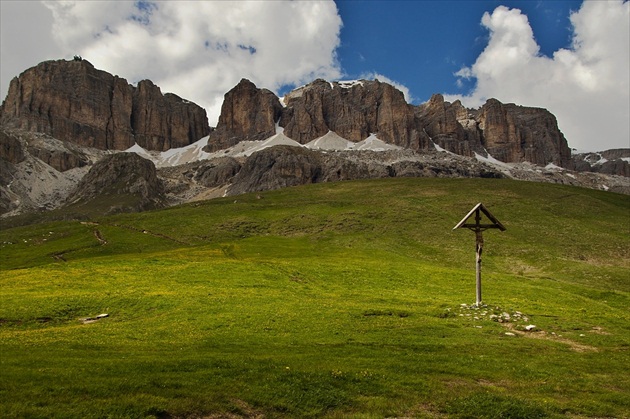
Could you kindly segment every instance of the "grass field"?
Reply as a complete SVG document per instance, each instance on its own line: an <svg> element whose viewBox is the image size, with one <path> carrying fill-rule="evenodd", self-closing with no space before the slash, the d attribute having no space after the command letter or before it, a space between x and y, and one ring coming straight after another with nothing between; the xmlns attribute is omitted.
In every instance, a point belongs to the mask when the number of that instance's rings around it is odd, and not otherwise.
<svg viewBox="0 0 630 419"><path fill-rule="evenodd" d="M556 185L485 179L388 179L315 185L216 200L145 213L15 227L3 220L0 240L0 417L157 418L317 417L340 418L423 417L499 418L574 417L630 417L630 196ZM482 202L508 229L485 232L483 278L485 307L475 309L474 233L450 229L478 202Z"/></svg>

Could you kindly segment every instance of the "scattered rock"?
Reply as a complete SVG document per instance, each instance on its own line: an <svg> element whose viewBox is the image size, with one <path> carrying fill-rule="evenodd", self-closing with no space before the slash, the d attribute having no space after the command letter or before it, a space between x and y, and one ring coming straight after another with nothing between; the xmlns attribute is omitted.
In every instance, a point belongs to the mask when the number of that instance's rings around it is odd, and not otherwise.
<svg viewBox="0 0 630 419"><path fill-rule="evenodd" d="M78 319L84 324L87 324L94 323L104 318L110 317L109 316L109 314L105 313L101 314L100 314L94 317L86 317Z"/></svg>

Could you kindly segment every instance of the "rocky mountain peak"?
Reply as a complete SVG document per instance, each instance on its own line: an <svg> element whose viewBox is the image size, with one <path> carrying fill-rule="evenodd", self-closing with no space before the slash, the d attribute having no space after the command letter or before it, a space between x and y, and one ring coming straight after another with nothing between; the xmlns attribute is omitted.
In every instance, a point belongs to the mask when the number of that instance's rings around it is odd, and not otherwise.
<svg viewBox="0 0 630 419"><path fill-rule="evenodd" d="M207 150L212 151L230 147L241 141L250 141L263 140L275 134L276 123L280 118L283 108L278 97L272 91L257 88L253 82L243 78L235 87L225 94L221 112L216 129L210 135Z"/></svg>
<svg viewBox="0 0 630 419"><path fill-rule="evenodd" d="M386 142L417 149L419 144L418 137L413 130L413 109L406 103L403 93L391 85L376 80L372 81L362 80L346 82L329 82L319 79L285 96L285 107L280 124L284 129L285 135L303 144L320 137L331 131L352 142L362 141L373 133L377 133L380 139Z"/></svg>
<svg viewBox="0 0 630 419"><path fill-rule="evenodd" d="M571 153L564 135L558 128L555 116L545 109L520 106L513 104L503 104L495 99L489 99L480 109L477 120L483 135L485 149L494 157L505 162L518 162L527 161L542 165L553 163L561 167L571 167Z"/></svg>
<svg viewBox="0 0 630 419"><path fill-rule="evenodd" d="M285 108L281 107L274 94L266 89L259 89L248 80L243 80L226 95L217 130L211 134L207 151L214 151L230 147L241 141L264 140L275 133L275 123L278 119L285 136L304 145L333 132L347 141L358 143L373 134L386 143L413 150L426 151L438 146L448 151L465 156L488 155L505 162L529 162L540 165L554 164L563 167L572 167L570 151L553 115L545 109L525 107L502 103L496 99L489 99L480 109L468 109L458 100L453 103L447 102L441 94L434 94L427 103L416 106L407 103L402 92L390 84L374 80L338 81L334 82L318 79L287 94L284 98Z"/></svg>
<svg viewBox="0 0 630 419"><path fill-rule="evenodd" d="M210 130L205 110L193 103L183 100L175 95L163 95L158 87L148 80L142 81L135 88L124 79L96 68L85 59L69 60L46 61L25 71L11 81L7 96L0 110L0 122L6 127L44 133L61 140L103 150L124 150L136 143L149 150L164 150L189 144L208 134Z"/></svg>

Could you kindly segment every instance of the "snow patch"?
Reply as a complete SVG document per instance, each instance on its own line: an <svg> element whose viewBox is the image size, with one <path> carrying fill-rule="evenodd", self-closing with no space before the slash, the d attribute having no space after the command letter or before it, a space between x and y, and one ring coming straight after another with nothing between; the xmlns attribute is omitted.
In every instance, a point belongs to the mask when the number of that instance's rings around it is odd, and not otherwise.
<svg viewBox="0 0 630 419"><path fill-rule="evenodd" d="M254 153L254 152L278 145L285 145L299 147L304 147L301 144L287 137L282 133L278 133L264 141L260 142L245 153L244 156L248 156Z"/></svg>
<svg viewBox="0 0 630 419"><path fill-rule="evenodd" d="M488 153L487 157L485 157L475 152L474 151L475 158L479 161L507 168L510 168L510 165L504 162L500 161L493 157Z"/></svg>
<svg viewBox="0 0 630 419"><path fill-rule="evenodd" d="M278 133L262 141L242 141L227 149L221 150L211 153L205 153L207 154L206 158L216 158L225 156L234 157L247 157L256 152L264 149L278 145L285 145L298 147L302 147L304 146L287 137L283 133L283 129L277 125L276 129Z"/></svg>
<svg viewBox="0 0 630 419"><path fill-rule="evenodd" d="M128 149L124 150L124 152L133 153L139 154L140 156L152 159L152 157L150 153L146 150L136 143L134 143L134 145Z"/></svg>
<svg viewBox="0 0 630 419"><path fill-rule="evenodd" d="M551 170L560 171L566 170L565 169L556 165L552 163L550 163L545 166L546 171L547 170Z"/></svg>
<svg viewBox="0 0 630 419"><path fill-rule="evenodd" d="M435 148L438 152L442 152L453 155L456 155L456 153L451 152L443 148L436 143L431 140Z"/></svg>
<svg viewBox="0 0 630 419"><path fill-rule="evenodd" d="M364 82L360 80L349 80L345 81L339 81L337 82L340 87L345 89L349 89L355 86L364 86ZM332 83L331 86L332 88Z"/></svg>
<svg viewBox="0 0 630 419"><path fill-rule="evenodd" d="M275 125L275 134L284 134L284 127L282 127L279 125L280 121L278 120Z"/></svg>
<svg viewBox="0 0 630 419"><path fill-rule="evenodd" d="M184 147L171 149L160 153L160 161L157 165L158 167L171 166L175 166L196 161L207 159L210 154L202 150L207 144L209 136L206 136L194 143Z"/></svg>
<svg viewBox="0 0 630 419"><path fill-rule="evenodd" d="M600 153L590 153L585 156L584 160L590 164L591 166L600 165L601 165L608 161L607 159L603 157Z"/></svg>
<svg viewBox="0 0 630 419"><path fill-rule="evenodd" d="M402 148L400 147L386 143L378 138L373 132L368 138L359 142L354 145L353 150L367 150L376 151L397 150Z"/></svg>
<svg viewBox="0 0 630 419"><path fill-rule="evenodd" d="M305 145L308 149L321 150L333 151L350 150L355 144L341 137L333 131L329 131L328 133L323 136L311 141Z"/></svg>
<svg viewBox="0 0 630 419"><path fill-rule="evenodd" d="M163 152L148 151L137 144L124 151L135 153L146 159L150 160L158 167L170 167L206 159L211 155L203 151L203 147L207 146L208 136L206 136L194 143L180 148L172 148Z"/></svg>
<svg viewBox="0 0 630 419"><path fill-rule="evenodd" d="M263 141L243 141L227 149L217 151L213 153L205 153L205 158L215 158L224 156L237 157L247 157L256 152L266 148L278 145L285 145L299 147L304 147L309 149L327 151L364 150L378 151L395 150L401 149L401 147L386 143L373 134L364 140L356 143L347 140L332 131L304 145L297 142L284 135L284 129L276 124L276 134Z"/></svg>

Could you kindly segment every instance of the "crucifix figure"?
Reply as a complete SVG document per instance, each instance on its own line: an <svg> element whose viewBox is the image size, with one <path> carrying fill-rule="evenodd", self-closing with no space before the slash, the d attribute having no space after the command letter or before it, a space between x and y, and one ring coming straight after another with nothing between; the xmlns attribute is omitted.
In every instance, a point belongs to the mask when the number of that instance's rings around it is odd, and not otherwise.
<svg viewBox="0 0 630 419"><path fill-rule="evenodd" d="M497 228L501 231L505 231L507 229L479 202L453 229L462 228L467 228L475 232L476 240L476 305L479 306L482 304L481 271L483 245L484 243L482 233L485 230L491 228ZM491 224L482 224L481 214L483 213L490 220ZM467 223L468 220L475 213L475 223Z"/></svg>

